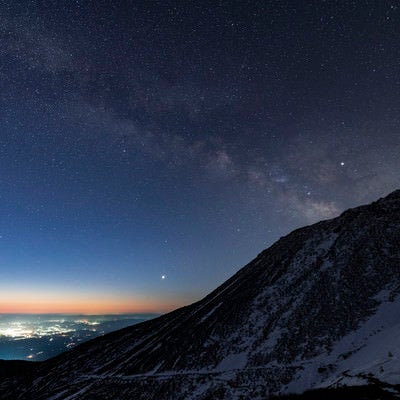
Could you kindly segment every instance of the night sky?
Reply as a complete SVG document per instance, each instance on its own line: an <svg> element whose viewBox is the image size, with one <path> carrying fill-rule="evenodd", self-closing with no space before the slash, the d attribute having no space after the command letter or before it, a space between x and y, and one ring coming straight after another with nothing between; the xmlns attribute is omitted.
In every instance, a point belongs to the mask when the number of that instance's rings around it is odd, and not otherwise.
<svg viewBox="0 0 400 400"><path fill-rule="evenodd" d="M167 1L22 1L5 0L0 6L0 312L83 312L166 311L201 298L284 234L301 226L336 216L345 209L375 200L400 187L400 1Z"/></svg>

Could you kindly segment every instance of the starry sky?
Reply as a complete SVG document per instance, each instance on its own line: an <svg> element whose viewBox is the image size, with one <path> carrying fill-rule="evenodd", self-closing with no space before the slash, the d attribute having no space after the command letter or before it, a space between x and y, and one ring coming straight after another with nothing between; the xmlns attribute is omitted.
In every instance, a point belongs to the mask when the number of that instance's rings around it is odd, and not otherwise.
<svg viewBox="0 0 400 400"><path fill-rule="evenodd" d="M301 226L336 216L347 208L375 200L400 187L400 3L396 1L303 0L179 1L59 0L17 1L3 0L0 9L0 312L164 312L201 298L280 237Z"/></svg>

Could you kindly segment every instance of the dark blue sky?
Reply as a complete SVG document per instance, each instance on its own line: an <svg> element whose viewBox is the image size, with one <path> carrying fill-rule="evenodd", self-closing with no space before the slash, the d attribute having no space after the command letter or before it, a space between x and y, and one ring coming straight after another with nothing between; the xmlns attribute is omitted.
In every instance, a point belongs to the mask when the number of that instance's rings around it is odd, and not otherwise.
<svg viewBox="0 0 400 400"><path fill-rule="evenodd" d="M400 187L400 72L400 12L397 1L222 1L184 2L161 1L3 1L0 6L0 293L0 311L163 311L199 299L284 234L297 227L334 216L349 207L372 201Z"/></svg>

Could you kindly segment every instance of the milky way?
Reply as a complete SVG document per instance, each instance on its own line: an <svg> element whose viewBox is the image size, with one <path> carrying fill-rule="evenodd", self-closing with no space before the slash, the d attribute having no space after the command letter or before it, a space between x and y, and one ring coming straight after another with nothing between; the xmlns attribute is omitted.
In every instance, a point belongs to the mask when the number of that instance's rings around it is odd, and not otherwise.
<svg viewBox="0 0 400 400"><path fill-rule="evenodd" d="M64 312L74 297L73 312L90 311L90 306L79 308L78 303L109 304L113 311L162 311L191 302L219 284L268 245L294 228L335 216L347 208L369 202L400 187L400 73L400 12L397 1L331 1L136 2L130 1L4 1L0 6L0 127L0 220L0 282L2 311L25 310L30 303L42 312L50 302Z"/></svg>

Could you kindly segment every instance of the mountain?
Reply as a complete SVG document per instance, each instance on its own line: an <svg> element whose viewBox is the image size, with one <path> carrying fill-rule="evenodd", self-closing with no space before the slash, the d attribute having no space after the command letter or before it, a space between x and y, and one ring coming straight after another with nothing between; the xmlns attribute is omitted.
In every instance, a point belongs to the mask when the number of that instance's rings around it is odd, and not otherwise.
<svg viewBox="0 0 400 400"><path fill-rule="evenodd" d="M265 399L273 395L303 392L310 389L346 386L375 385L391 396L399 392L400 374L400 190L369 205L348 210L338 217L296 230L276 242L204 299L160 317L92 340L54 358L4 378L0 383L0 399L160 399L186 400L227 399Z"/></svg>

